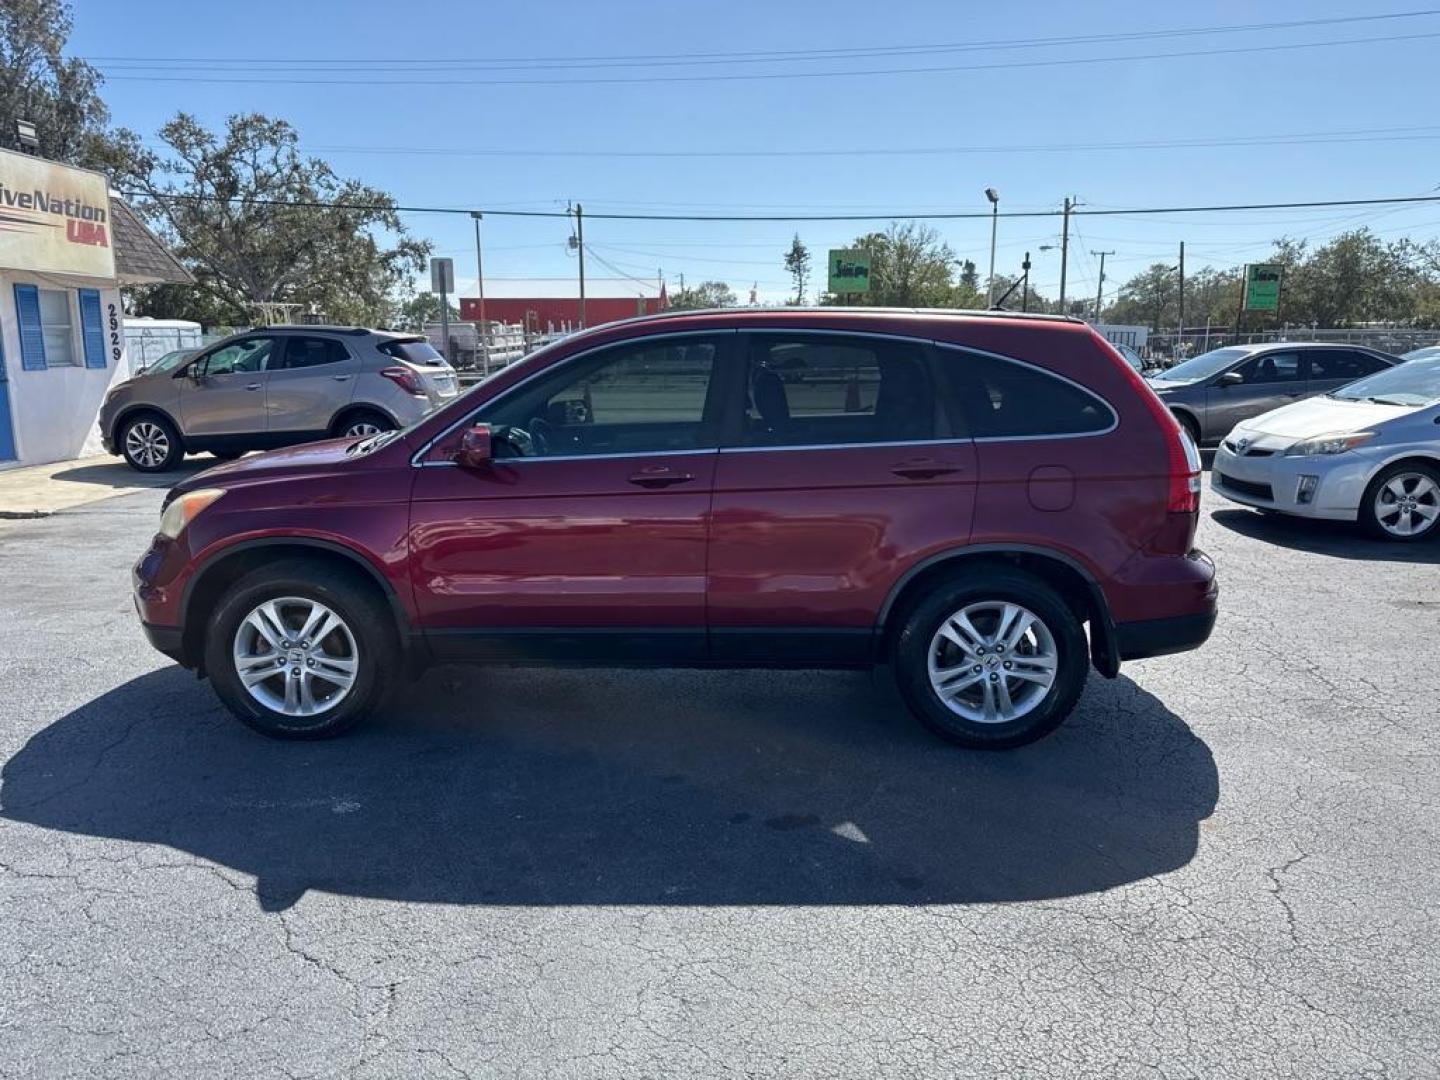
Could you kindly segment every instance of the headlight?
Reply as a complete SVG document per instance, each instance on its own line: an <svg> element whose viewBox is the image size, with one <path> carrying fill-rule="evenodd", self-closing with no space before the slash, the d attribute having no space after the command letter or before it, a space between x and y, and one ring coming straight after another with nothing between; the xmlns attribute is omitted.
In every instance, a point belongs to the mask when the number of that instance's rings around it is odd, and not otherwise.
<svg viewBox="0 0 1440 1080"><path fill-rule="evenodd" d="M1350 450L1376 437L1376 432L1355 432L1353 433L1333 433L1298 442L1286 450L1286 456L1334 455Z"/></svg>
<svg viewBox="0 0 1440 1080"><path fill-rule="evenodd" d="M166 506L162 514L159 529L159 535L172 539L176 538L195 516L221 497L225 492L221 489L198 489L178 496Z"/></svg>

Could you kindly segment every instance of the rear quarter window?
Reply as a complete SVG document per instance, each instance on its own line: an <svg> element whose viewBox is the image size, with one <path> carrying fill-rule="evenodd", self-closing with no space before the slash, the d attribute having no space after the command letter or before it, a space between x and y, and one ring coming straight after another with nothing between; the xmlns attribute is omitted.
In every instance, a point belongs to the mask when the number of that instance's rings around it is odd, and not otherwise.
<svg viewBox="0 0 1440 1080"><path fill-rule="evenodd" d="M1118 422L1112 407L1096 394L1062 378L1025 363L962 350L940 349L939 354L953 401L971 434L977 438L1021 438L1095 434L1109 430Z"/></svg>
<svg viewBox="0 0 1440 1080"><path fill-rule="evenodd" d="M443 364L444 360L440 353L430 345L428 341L422 339L410 340L387 341L378 346L379 351L383 354L421 366L438 366Z"/></svg>

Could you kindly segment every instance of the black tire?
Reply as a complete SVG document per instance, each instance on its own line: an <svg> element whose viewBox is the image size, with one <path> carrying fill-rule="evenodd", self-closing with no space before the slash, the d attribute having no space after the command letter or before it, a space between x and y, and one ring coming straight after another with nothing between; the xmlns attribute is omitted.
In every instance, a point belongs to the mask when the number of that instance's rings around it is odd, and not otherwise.
<svg viewBox="0 0 1440 1080"><path fill-rule="evenodd" d="M246 451L240 450L217 450L213 449L209 451L211 456L221 461L230 461L238 459Z"/></svg>
<svg viewBox="0 0 1440 1080"><path fill-rule="evenodd" d="M381 704L401 672L399 642L390 609L373 585L351 571L303 559L284 559L245 575L223 595L206 626L205 669L223 703L241 722L270 737L284 739L317 739L333 737L349 730ZM357 670L353 684L330 709L305 717L295 717L263 704L246 689L238 673L232 652L243 621L263 602L285 598L317 601L338 615L352 636ZM284 687L284 671L276 672Z"/></svg>
<svg viewBox="0 0 1440 1080"><path fill-rule="evenodd" d="M156 473L171 470L179 465L185 454L183 440L171 422L159 413L141 412L126 417L116 430L116 442L127 463L135 470L146 473Z"/></svg>
<svg viewBox="0 0 1440 1080"><path fill-rule="evenodd" d="M1089 668L1088 645L1082 622L1054 590L1037 578L1017 570L989 567L948 579L908 611L891 654L899 690L913 713L932 732L954 743L974 749L1008 749L1038 740L1062 724L1080 697ZM1048 689L1030 689L1030 684L1000 670L989 673L989 682L1003 676L1007 690L1013 679L1018 693L1038 695L1023 714L1010 721L984 722L962 716L943 701L931 683L929 664L931 644L944 623L967 606L992 602L1016 604L1034 614L1048 631L1055 651L1055 675ZM1024 650L1041 651L1023 639L1019 651L1011 651L1017 666L1024 664ZM987 665L996 655L991 651L982 659Z"/></svg>
<svg viewBox="0 0 1440 1080"><path fill-rule="evenodd" d="M372 434L394 430L397 425L388 416L376 410L362 408L348 411L336 420L332 433L338 437ZM362 427L366 430L355 430Z"/></svg>
<svg viewBox="0 0 1440 1080"><path fill-rule="evenodd" d="M1375 538L1392 542L1409 543L1440 536L1440 517L1436 517L1419 531L1406 535L1389 531L1382 522L1380 513L1377 508L1377 501L1386 485L1396 478L1403 476L1417 476L1427 478L1440 488L1440 468L1423 462L1397 462L1378 473L1367 486L1359 508L1359 520L1367 532ZM1427 500L1425 505L1435 505Z"/></svg>

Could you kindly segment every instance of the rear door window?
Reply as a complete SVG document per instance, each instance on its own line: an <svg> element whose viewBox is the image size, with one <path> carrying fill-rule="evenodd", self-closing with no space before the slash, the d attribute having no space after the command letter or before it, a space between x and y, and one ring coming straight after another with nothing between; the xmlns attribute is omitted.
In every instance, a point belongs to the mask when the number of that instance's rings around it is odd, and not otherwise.
<svg viewBox="0 0 1440 1080"><path fill-rule="evenodd" d="M285 369L301 369L341 363L349 359L349 354L343 345L337 341L327 338L294 336L289 338L286 344Z"/></svg>
<svg viewBox="0 0 1440 1080"><path fill-rule="evenodd" d="M422 366L438 366L444 364L444 358L426 339L388 341L379 345L379 351L391 357Z"/></svg>
<svg viewBox="0 0 1440 1080"><path fill-rule="evenodd" d="M917 344L885 338L797 332L784 334L755 333L747 335L746 400L739 443L751 447L826 446L931 440L937 437L937 399L925 348Z"/></svg>
<svg viewBox="0 0 1440 1080"><path fill-rule="evenodd" d="M1373 355L1351 350L1317 350L1308 351L1310 369L1309 378L1317 380L1347 382L1372 374L1389 366Z"/></svg>
<svg viewBox="0 0 1440 1080"><path fill-rule="evenodd" d="M1034 366L998 357L943 348L939 354L955 403L974 438L1025 438L1092 434L1108 430L1117 422L1114 412L1104 400L1088 390Z"/></svg>

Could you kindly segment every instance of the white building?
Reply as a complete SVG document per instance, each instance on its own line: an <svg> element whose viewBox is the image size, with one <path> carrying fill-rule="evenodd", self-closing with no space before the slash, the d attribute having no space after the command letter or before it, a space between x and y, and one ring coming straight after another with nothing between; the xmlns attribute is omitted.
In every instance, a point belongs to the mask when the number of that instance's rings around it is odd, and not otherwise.
<svg viewBox="0 0 1440 1080"><path fill-rule="evenodd" d="M190 276L120 199L111 197L105 176L21 154L0 150L0 468L62 460L101 450L95 419L110 383L128 377L120 286L164 282L190 283Z"/></svg>

